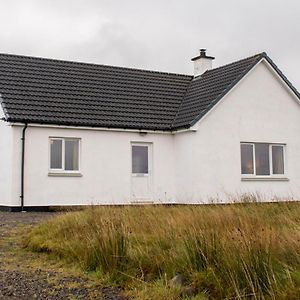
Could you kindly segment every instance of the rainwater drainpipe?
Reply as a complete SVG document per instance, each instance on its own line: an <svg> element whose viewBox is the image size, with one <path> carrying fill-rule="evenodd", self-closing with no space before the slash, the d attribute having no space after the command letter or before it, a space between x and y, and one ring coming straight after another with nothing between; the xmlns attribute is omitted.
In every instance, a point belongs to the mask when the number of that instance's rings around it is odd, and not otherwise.
<svg viewBox="0 0 300 300"><path fill-rule="evenodd" d="M23 128L21 140L22 142L22 146L21 163L21 193L20 197L21 201L21 211L24 212L24 177L25 155L25 135L27 127L28 126L26 122Z"/></svg>

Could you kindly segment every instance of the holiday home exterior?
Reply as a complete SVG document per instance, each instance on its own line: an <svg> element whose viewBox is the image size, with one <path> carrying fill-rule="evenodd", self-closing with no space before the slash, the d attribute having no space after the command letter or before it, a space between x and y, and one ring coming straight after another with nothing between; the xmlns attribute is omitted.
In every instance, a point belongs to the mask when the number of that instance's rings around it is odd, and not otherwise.
<svg viewBox="0 0 300 300"><path fill-rule="evenodd" d="M3 210L40 209L55 206L113 204L168 203L188 204L233 201L246 194L258 194L261 200L287 199L294 200L300 199L300 105L298 92L264 52L218 68L212 68L213 57L207 56L205 50L201 50L200 55L193 59L195 72L193 76L63 61L48 59L4 54L0 54L0 92L1 96L0 151L0 205Z"/></svg>

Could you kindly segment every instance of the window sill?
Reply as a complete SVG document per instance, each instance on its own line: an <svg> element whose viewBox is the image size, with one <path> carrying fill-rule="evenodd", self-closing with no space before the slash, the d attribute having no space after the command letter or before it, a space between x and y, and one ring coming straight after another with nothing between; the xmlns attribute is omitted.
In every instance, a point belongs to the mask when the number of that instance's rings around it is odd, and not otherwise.
<svg viewBox="0 0 300 300"><path fill-rule="evenodd" d="M262 177L256 176L258 177L243 177L242 176L241 181L289 181L289 178L285 177Z"/></svg>
<svg viewBox="0 0 300 300"><path fill-rule="evenodd" d="M83 175L81 173L77 172L49 172L48 175L50 177L82 177Z"/></svg>

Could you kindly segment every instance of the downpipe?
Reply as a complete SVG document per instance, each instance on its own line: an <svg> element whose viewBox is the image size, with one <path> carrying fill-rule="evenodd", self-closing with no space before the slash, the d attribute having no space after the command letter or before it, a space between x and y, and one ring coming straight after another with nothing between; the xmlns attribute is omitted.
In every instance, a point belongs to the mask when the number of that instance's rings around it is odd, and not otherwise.
<svg viewBox="0 0 300 300"><path fill-rule="evenodd" d="M24 185L25 167L25 148L26 134L26 130L28 126L28 125L26 122L25 125L22 130L22 135L21 139L22 145L21 162L21 192L20 196L21 204L21 212L25 212L24 209Z"/></svg>

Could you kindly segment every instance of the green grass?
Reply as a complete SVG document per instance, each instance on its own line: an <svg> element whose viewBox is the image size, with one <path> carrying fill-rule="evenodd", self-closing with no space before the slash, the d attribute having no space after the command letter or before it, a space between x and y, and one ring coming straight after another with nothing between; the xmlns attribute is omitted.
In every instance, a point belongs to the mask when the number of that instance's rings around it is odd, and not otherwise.
<svg viewBox="0 0 300 300"><path fill-rule="evenodd" d="M113 285L122 285L130 296L136 299L187 299L182 288L169 286L168 282L177 273L183 274L187 281L186 285L193 287L197 294L192 299L300 299L300 203L278 203L270 204L248 203L244 204L198 206L178 206L174 207L156 206L132 207L92 207L83 211L65 213L36 227L25 240L25 246L32 251L46 252L59 258L68 263L76 264L85 272L96 274L103 283Z"/></svg>

